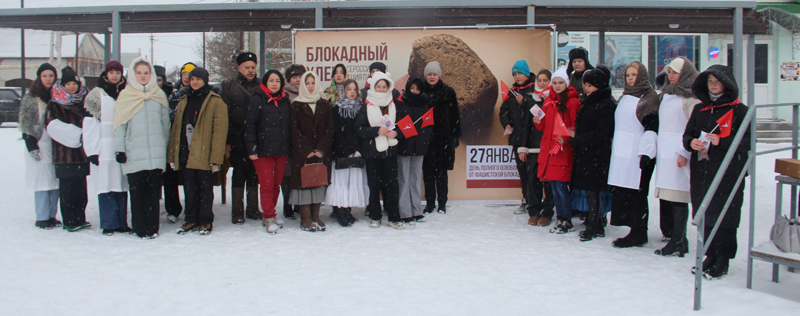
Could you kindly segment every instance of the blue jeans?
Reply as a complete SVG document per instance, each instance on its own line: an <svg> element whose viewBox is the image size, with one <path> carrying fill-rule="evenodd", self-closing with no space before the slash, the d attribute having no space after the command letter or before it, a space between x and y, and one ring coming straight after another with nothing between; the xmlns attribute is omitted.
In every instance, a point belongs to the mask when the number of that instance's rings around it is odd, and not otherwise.
<svg viewBox="0 0 800 316"><path fill-rule="evenodd" d="M572 215L572 201L570 193L568 187L568 182L550 180L551 187L556 208L557 216L566 219L571 219Z"/></svg>
<svg viewBox="0 0 800 316"><path fill-rule="evenodd" d="M127 211L128 197L127 192L108 192L106 193L98 194L98 202L100 217L101 229L115 229L123 227L128 227L127 218Z"/></svg>
<svg viewBox="0 0 800 316"><path fill-rule="evenodd" d="M35 201L36 221L46 221L52 218L55 218L58 210L59 190L55 189L56 190L40 191L35 191L34 194Z"/></svg>

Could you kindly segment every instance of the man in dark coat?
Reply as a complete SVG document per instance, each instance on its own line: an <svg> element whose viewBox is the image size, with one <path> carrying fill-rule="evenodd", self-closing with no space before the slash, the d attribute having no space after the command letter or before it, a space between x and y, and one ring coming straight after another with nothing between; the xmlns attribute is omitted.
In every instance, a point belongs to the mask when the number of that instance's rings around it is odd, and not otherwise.
<svg viewBox="0 0 800 316"><path fill-rule="evenodd" d="M462 135L461 129L459 108L455 90L441 80L441 68L438 62L434 61L427 64L424 70L426 88L425 92L429 100L429 105L433 108L434 120L434 137L430 144L430 148L425 156L423 164L423 179L425 191L426 206L423 213L431 213L437 200L439 204L438 213L446 213L446 206L448 190L448 170L453 170L455 159L455 150L459 144L459 139Z"/></svg>
<svg viewBox="0 0 800 316"><path fill-rule="evenodd" d="M727 273L729 260L734 258L738 247L736 235L740 220L745 185L741 183L735 192L734 189L739 175L749 157L751 130L743 124L748 108L738 100L738 87L730 67L718 65L714 65L698 75L692 89L694 94L702 103L695 106L687 124L683 137L684 148L692 153L690 161L690 191L694 217L708 191L715 176L722 166L722 162L728 151L734 149L735 153L706 211L703 221L705 229L704 240L708 240L711 232L721 214L728 197L734 195L731 204L721 222L719 229L708 247L706 259L703 264L703 272L712 278L718 278ZM731 148L732 142L736 134L743 125L745 134L737 148ZM718 125L717 121L731 111L733 116L730 124L726 123ZM708 138L710 143L706 148L701 139L701 132L709 133ZM729 135L720 135L724 125L730 125Z"/></svg>
<svg viewBox="0 0 800 316"><path fill-rule="evenodd" d="M248 157L245 147L245 138L244 131L250 99L257 91L261 82L256 74L257 68L257 56L253 53L245 52L237 55L238 72L237 76L223 81L221 98L228 108L229 125L226 149L230 154L230 161L233 171L231 190L232 201L231 214L233 224L244 224L245 217L256 220L261 220L263 216L259 210L258 203L258 178L252 162ZM247 190L247 206L245 215L244 196L245 186Z"/></svg>
<svg viewBox="0 0 800 316"><path fill-rule="evenodd" d="M167 80L166 75L166 71L165 67L158 65L154 65L155 72L157 77L157 83L164 93L169 96L173 93L174 87L172 83Z"/></svg>
<svg viewBox="0 0 800 316"><path fill-rule="evenodd" d="M589 61L589 53L584 47L577 47L569 51L569 63L567 69L567 74L570 75L570 86L576 89L582 101L585 95L583 88L583 83L582 78L585 71L594 68Z"/></svg>

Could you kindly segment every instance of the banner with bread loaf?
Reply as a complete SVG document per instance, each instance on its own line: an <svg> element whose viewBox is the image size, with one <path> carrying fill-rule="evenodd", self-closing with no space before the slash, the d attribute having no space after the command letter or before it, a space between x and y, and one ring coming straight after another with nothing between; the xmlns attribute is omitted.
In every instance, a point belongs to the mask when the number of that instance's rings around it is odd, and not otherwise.
<svg viewBox="0 0 800 316"><path fill-rule="evenodd" d="M499 108L502 103L500 81L514 82L511 69L516 60L527 60L532 73L536 73L551 66L551 33L549 29L465 29L461 28L445 29L419 29L316 30L295 30L294 45L294 55L295 63L303 64L308 70L316 72L323 86L329 86L334 66L340 63L346 66L349 78L354 79L362 89L369 75L369 64L378 61L384 63L395 82L395 87L401 91L410 76L423 77L423 69L430 61L437 61L441 64L443 82L455 89L458 99L462 128L461 144L456 151L456 160L454 170L449 172L449 200L517 200L521 198L518 180L512 189L508 184L493 186L494 181L473 182L467 187L467 146L497 146L508 145L508 139L502 135L504 130L498 120Z"/></svg>

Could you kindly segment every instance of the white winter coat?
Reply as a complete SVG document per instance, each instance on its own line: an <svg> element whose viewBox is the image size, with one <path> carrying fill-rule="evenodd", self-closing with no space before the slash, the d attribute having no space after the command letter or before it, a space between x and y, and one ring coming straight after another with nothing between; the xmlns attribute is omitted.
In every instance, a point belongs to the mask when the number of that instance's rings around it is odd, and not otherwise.
<svg viewBox="0 0 800 316"><path fill-rule="evenodd" d="M101 109L99 118L89 117L84 118L83 123L83 145L84 151L87 157L95 155L99 155L99 165L90 164L90 173L89 179L95 194L99 194L111 192L127 192L129 188L127 178L122 171L122 167L116 160L115 156L113 128L114 110L116 101L99 88L94 88L101 93Z"/></svg>
<svg viewBox="0 0 800 316"><path fill-rule="evenodd" d="M52 160L52 141L44 127L44 117L46 110L47 104L36 98L38 109L38 123L42 128L41 135L37 143L41 157L40 161L35 161L26 150L25 154L26 176L26 188L33 191L46 191L59 189L59 185L58 180L55 175L55 169Z"/></svg>

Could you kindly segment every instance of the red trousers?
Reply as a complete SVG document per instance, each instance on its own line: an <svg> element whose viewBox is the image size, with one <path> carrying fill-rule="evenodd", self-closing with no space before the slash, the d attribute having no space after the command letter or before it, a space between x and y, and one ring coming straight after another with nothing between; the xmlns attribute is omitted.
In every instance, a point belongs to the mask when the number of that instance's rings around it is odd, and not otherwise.
<svg viewBox="0 0 800 316"><path fill-rule="evenodd" d="M275 207L277 203L280 192L280 185L283 179L285 171L287 165L288 155L277 156L259 157L253 163L257 174L260 187L260 195L263 214L263 218L272 218L276 217Z"/></svg>

